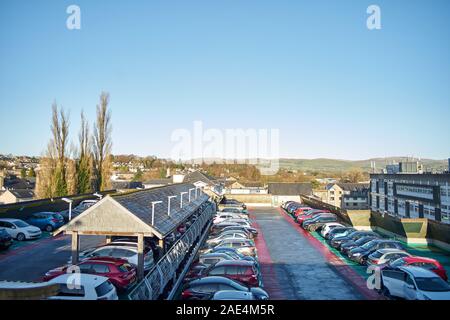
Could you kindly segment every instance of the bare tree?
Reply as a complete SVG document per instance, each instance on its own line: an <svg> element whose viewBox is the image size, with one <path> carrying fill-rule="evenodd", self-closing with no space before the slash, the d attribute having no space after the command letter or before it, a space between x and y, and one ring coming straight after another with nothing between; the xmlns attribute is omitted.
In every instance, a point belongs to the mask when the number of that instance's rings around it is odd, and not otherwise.
<svg viewBox="0 0 450 320"><path fill-rule="evenodd" d="M112 144L111 133L112 129L111 124L111 114L108 108L109 100L109 94L103 91L100 96L100 103L97 107L97 117L94 125L93 140L93 158L94 166L95 184L94 186L95 190L100 191L107 189L110 183L109 179L110 177L110 156Z"/></svg>

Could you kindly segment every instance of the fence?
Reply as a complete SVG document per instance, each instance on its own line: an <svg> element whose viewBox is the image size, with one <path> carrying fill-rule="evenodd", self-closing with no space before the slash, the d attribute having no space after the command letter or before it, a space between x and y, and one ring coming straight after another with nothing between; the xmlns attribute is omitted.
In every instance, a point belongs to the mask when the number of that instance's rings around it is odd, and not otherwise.
<svg viewBox="0 0 450 320"><path fill-rule="evenodd" d="M210 224L213 214L215 214L215 204L208 201L203 204L198 210L202 212L195 222L192 224L184 234L172 247L156 264L139 284L132 290L128 296L129 300L156 300L163 292L169 282L173 280L174 284L177 280L177 272L196 242L203 234L206 226Z"/></svg>

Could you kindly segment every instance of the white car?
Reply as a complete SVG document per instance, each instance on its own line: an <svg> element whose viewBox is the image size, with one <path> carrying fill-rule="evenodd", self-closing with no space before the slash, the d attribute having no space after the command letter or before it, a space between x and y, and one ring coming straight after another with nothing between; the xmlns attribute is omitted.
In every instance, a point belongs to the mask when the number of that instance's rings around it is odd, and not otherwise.
<svg viewBox="0 0 450 320"><path fill-rule="evenodd" d="M48 282L51 284L59 284L60 288L59 293L55 296L49 297L50 300L118 300L117 292L113 284L105 277L88 274L78 273L70 273L58 276Z"/></svg>
<svg viewBox="0 0 450 320"><path fill-rule="evenodd" d="M83 260L95 257L111 257L124 259L128 261L131 265L137 266L138 262L137 244L132 242L128 243L124 242L123 243L119 242L112 242L112 243L93 249L85 251L80 254L80 260ZM153 267L154 263L153 253L152 250L148 250L144 255L144 270L147 271Z"/></svg>
<svg viewBox="0 0 450 320"><path fill-rule="evenodd" d="M0 220L0 227L4 228L11 237L20 241L31 239L37 239L41 237L42 231L37 227L31 225L24 221L19 219L4 218Z"/></svg>
<svg viewBox="0 0 450 320"><path fill-rule="evenodd" d="M407 266L403 266L395 269L382 269L382 292L387 296L391 296L401 298L408 300L450 300L450 285L433 272L419 267Z"/></svg>
<svg viewBox="0 0 450 320"><path fill-rule="evenodd" d="M216 215L213 221L214 225L215 224L222 222L226 220L233 219L243 219L248 221L248 218L239 214L229 213L224 213Z"/></svg>
<svg viewBox="0 0 450 320"><path fill-rule="evenodd" d="M339 223L335 222L330 222L332 223L327 223L322 227L321 232L322 237L326 237L326 236L333 228L338 227L345 227L345 226Z"/></svg>
<svg viewBox="0 0 450 320"><path fill-rule="evenodd" d="M227 234L222 234L214 238L208 239L206 242L207 245L213 245L217 244L223 240L228 239L248 239L248 238L245 234L241 233L225 233Z"/></svg>
<svg viewBox="0 0 450 320"><path fill-rule="evenodd" d="M385 249L381 249L377 250L368 256L367 263L367 265L383 265L391 261L393 261L397 259L409 256L413 256L407 252L406 251L393 248L387 248Z"/></svg>
<svg viewBox="0 0 450 320"><path fill-rule="evenodd" d="M216 292L211 299L212 300L256 300L252 292L243 291L227 290L222 290Z"/></svg>

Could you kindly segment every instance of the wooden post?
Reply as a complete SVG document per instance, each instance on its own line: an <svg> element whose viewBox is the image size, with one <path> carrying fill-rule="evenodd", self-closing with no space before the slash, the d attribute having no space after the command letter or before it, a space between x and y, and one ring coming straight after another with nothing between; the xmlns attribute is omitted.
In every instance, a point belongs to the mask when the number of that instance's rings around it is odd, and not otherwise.
<svg viewBox="0 0 450 320"><path fill-rule="evenodd" d="M144 278L144 238L143 234L138 234L138 279L141 280Z"/></svg>
<svg viewBox="0 0 450 320"><path fill-rule="evenodd" d="M160 253L161 251L163 256L165 253L164 241L163 239L159 239L158 244L159 249L160 247Z"/></svg>
<svg viewBox="0 0 450 320"><path fill-rule="evenodd" d="M79 237L78 232L73 232L72 235L71 247L72 255L72 264L77 264L79 260Z"/></svg>

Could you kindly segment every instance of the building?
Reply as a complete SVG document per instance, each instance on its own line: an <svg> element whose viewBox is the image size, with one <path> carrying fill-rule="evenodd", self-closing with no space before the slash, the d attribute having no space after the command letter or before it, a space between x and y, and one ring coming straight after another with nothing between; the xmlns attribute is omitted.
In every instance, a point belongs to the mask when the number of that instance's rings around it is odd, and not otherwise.
<svg viewBox="0 0 450 320"><path fill-rule="evenodd" d="M154 179L146 181L145 181L142 183L144 188L146 189L158 187L163 186L165 186L173 183L173 182L171 178L167 178L165 179Z"/></svg>
<svg viewBox="0 0 450 320"><path fill-rule="evenodd" d="M296 201L300 202L301 200L300 195L312 195L312 188L311 183L268 183L268 192L271 196L272 206L279 206L283 203L289 201Z"/></svg>
<svg viewBox="0 0 450 320"><path fill-rule="evenodd" d="M370 174L370 208L374 211L384 213L402 218L426 218L446 223L450 223L450 173L441 173L437 174L429 173L400 173L396 174Z"/></svg>
<svg viewBox="0 0 450 320"><path fill-rule="evenodd" d="M368 202L369 184L365 183L331 183L326 185L324 189L314 191L314 195L321 201L339 208L346 209L354 209L352 210L367 209L368 207Z"/></svg>
<svg viewBox="0 0 450 320"><path fill-rule="evenodd" d="M30 189L25 189L15 190L11 189L5 191L0 194L0 204L8 204L22 202L26 201L30 201L34 199L35 195L34 191Z"/></svg>
<svg viewBox="0 0 450 320"><path fill-rule="evenodd" d="M228 194L267 194L268 190L266 186L262 183L258 182L247 182L241 183L237 181L226 181L225 184L225 193Z"/></svg>

